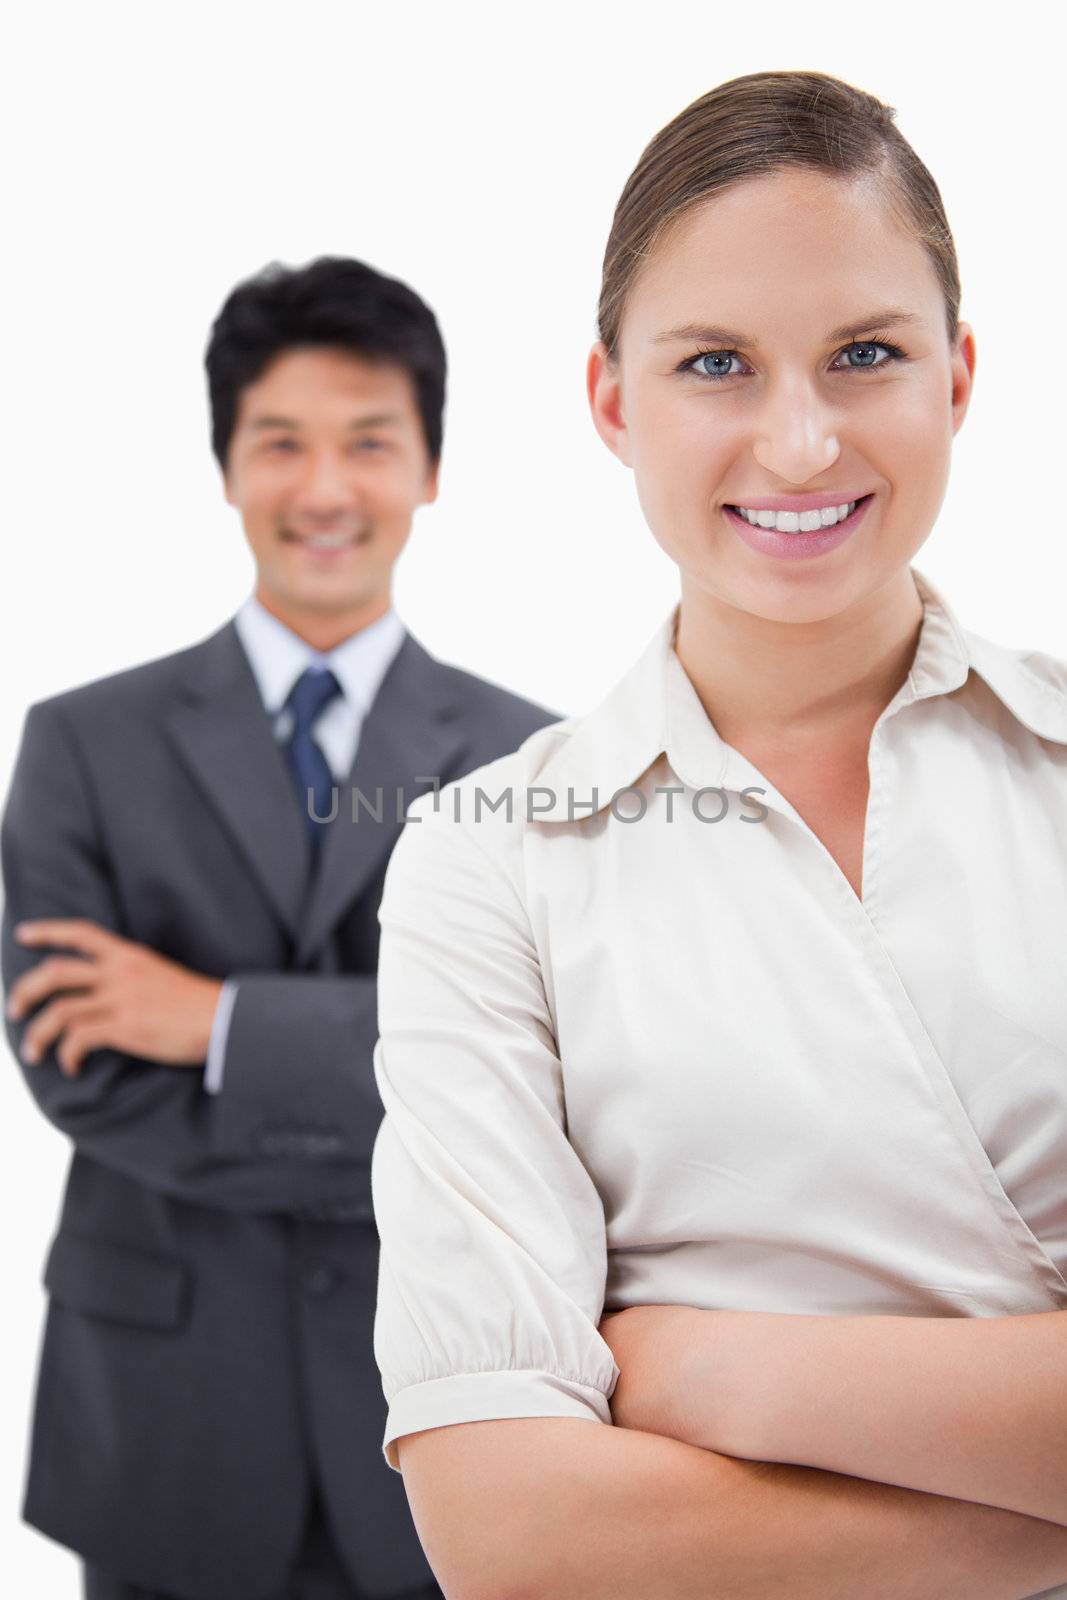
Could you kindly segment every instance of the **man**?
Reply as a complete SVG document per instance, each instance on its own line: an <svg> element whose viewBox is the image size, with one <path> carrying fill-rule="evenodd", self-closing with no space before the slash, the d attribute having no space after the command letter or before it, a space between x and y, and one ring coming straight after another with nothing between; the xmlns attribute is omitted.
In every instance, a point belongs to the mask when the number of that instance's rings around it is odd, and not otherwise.
<svg viewBox="0 0 1067 1600"><path fill-rule="evenodd" d="M410 289L356 261L325 257L298 271L273 266L233 291L215 322L207 353L214 449L256 563L255 592L219 630L192 647L30 705L2 824L7 1033L41 1109L75 1144L60 1222L45 1272L50 1305L41 1360L24 1517L83 1556L88 1600L273 1600L277 1597L440 1596L409 1515L402 1483L380 1455L386 1410L372 1345L378 1255L368 1164L381 1113L375 1083L377 912L388 857L411 799L513 749L556 714L433 658L404 627L391 606L391 578L418 506L437 497L446 358L434 315Z"/></svg>

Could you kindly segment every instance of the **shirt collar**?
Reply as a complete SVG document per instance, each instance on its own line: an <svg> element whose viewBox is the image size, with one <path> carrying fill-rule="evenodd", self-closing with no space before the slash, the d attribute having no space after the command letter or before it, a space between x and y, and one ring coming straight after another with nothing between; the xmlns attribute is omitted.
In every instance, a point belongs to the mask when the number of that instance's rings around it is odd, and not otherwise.
<svg viewBox="0 0 1067 1600"><path fill-rule="evenodd" d="M310 666L329 667L334 673L349 704L364 714L368 713L382 681L407 633L394 608L328 652L318 652L277 618L252 593L234 615L234 622L254 675L266 710L273 715L283 707L297 679Z"/></svg>
<svg viewBox="0 0 1067 1600"><path fill-rule="evenodd" d="M552 792L551 802L534 801L536 821L580 821L607 806L615 792L633 785L664 752L675 776L689 788L722 787L731 767L752 771L720 737L673 648L679 611L677 602L668 617L658 626L638 660L593 711L574 720L570 736L552 753L531 787ZM1000 646L962 627L945 599L929 579L912 566L911 571L923 605L923 619L911 670L893 703L902 705L959 689L973 667L1019 722L1040 737L1067 744L1067 664L1047 655Z"/></svg>

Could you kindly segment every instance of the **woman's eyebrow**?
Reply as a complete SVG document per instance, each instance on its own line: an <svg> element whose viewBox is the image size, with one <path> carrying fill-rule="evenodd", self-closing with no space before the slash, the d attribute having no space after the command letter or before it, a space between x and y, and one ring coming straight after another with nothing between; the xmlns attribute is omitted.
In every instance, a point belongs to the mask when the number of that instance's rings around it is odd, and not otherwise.
<svg viewBox="0 0 1067 1600"><path fill-rule="evenodd" d="M673 328L654 336L653 343L677 341L716 343L725 346L740 346L758 350L759 342L753 337L733 330L706 324L690 323ZM920 323L923 319L915 313L899 308L890 307L863 318L849 322L830 331L825 337L827 343L859 337L866 333L898 325Z"/></svg>

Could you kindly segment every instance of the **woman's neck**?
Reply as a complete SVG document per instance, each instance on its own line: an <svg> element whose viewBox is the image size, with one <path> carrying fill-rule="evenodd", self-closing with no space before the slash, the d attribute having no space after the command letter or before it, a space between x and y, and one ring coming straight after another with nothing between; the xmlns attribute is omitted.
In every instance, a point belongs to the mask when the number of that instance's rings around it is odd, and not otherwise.
<svg viewBox="0 0 1067 1600"><path fill-rule="evenodd" d="M924 609L909 566L903 568L884 586L845 611L824 620L800 623L769 620L738 608L684 581L675 650L719 736L734 747L771 746L802 748L813 738L865 746L874 723L905 681L915 655Z"/></svg>

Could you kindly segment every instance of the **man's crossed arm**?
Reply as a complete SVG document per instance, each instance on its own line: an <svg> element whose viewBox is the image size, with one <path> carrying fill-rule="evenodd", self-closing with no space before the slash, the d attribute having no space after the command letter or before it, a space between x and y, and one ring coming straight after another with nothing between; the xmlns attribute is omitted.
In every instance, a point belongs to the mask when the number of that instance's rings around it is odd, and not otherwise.
<svg viewBox="0 0 1067 1600"><path fill-rule="evenodd" d="M77 953L48 955L13 982L7 995L6 1015L19 1021L40 1006L22 1032L20 1055L28 1065L37 1065L51 1048L64 1075L78 1077L88 1052L105 1047L169 1066L203 1066L222 981L196 972L85 918L28 920L16 925L12 933L19 944L29 947L53 947Z"/></svg>

